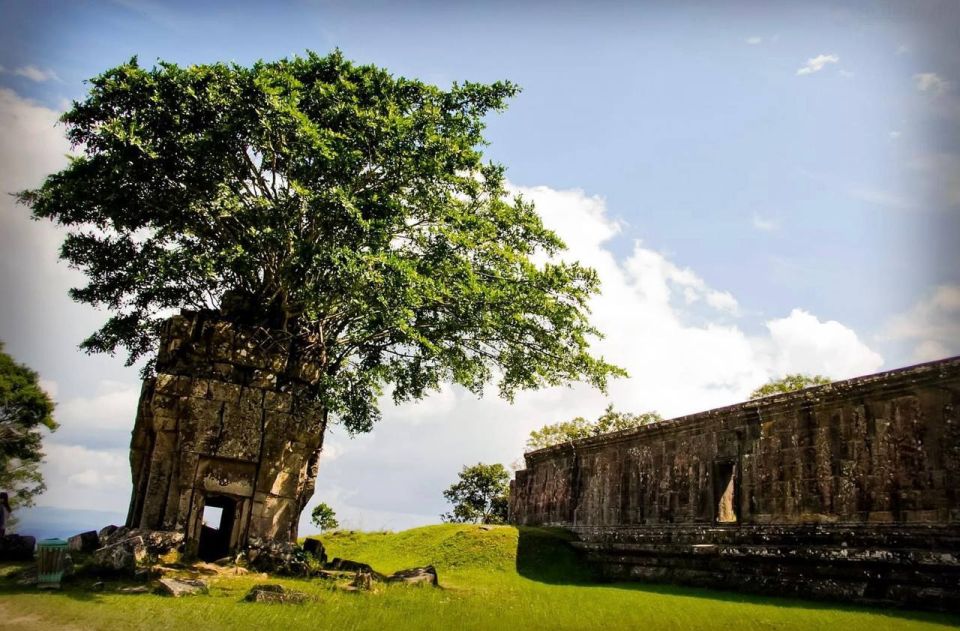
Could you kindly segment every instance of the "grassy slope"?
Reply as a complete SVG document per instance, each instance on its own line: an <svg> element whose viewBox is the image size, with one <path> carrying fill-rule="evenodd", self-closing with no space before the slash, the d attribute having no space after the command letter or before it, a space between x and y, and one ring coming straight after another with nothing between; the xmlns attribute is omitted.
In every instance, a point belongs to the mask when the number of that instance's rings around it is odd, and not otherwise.
<svg viewBox="0 0 960 631"><path fill-rule="evenodd" d="M485 531L475 526L440 525L393 533L335 533L322 537L331 557L338 556L369 563L381 573L429 563L437 568L444 589L380 585L374 593L347 593L325 581L273 580L315 595L318 601L301 607L240 603L245 590L264 578L247 576L215 579L209 597L192 597L175 600L152 595L120 595L109 591L92 593L78 585L58 593L38 593L0 579L0 628L30 631L49 628L122 630L131 629L204 630L251 629L288 631L326 629L647 629L719 629L741 631L748 629L829 629L882 631L888 629L945 629L960 624L957 617L895 611L880 611L791 600L765 598L710 591L635 584L595 584L564 543L561 535L549 530L500 527Z"/></svg>

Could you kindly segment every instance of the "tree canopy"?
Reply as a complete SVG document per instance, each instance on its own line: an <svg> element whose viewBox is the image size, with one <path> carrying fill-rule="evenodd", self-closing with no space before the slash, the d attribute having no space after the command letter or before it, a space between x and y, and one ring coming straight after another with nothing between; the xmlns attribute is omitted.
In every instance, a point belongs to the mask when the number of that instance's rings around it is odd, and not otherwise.
<svg viewBox="0 0 960 631"><path fill-rule="evenodd" d="M388 383L396 402L419 398L449 380L478 393L493 380L508 399L518 390L581 380L603 388L608 377L624 372L589 353L589 341L600 334L588 321L587 301L599 288L594 270L557 259L565 246L555 233L545 228L530 201L509 195L503 166L482 159L484 115L502 109L519 88L510 82L452 84L450 90L392 75L377 66L352 64L338 52L242 65L220 63L185 67L165 62L144 69L135 58L90 80L89 94L61 117L78 155L36 189L18 194L37 219L48 219L69 228L60 257L87 275L87 285L70 290L72 298L113 313L82 345L89 353L125 350L130 364L155 352L160 321L177 309L209 310L239 324L283 333L298 343L303 356L322 367L314 396L352 431L367 431L379 417L376 400Z"/></svg>
<svg viewBox="0 0 960 631"><path fill-rule="evenodd" d="M4 345L0 341L0 491L7 491L13 505L28 506L33 503L33 498L44 491L45 487L39 467L42 461L42 428L53 431L58 427L52 416L54 405L47 394L39 385L37 373L24 365L16 363L12 357L3 351Z"/></svg>
<svg viewBox="0 0 960 631"><path fill-rule="evenodd" d="M768 383L761 386L754 390L750 395L750 399L756 399L776 394L791 392L807 388L831 383L831 380L821 375L807 375L799 374L789 374L779 379L771 379Z"/></svg>
<svg viewBox="0 0 960 631"><path fill-rule="evenodd" d="M531 432L527 442L527 450L536 450L575 440L617 431L620 431L663 420L662 416L655 411L636 414L616 411L611 403L596 421L589 421L582 417L576 417L570 420L547 425Z"/></svg>
<svg viewBox="0 0 960 631"><path fill-rule="evenodd" d="M322 531L325 531L338 528L339 524L334 511L330 506L325 503L320 503L311 511L311 522Z"/></svg>
<svg viewBox="0 0 960 631"><path fill-rule="evenodd" d="M502 464L479 464L464 467L458 475L459 480L443 492L443 496L453 505L453 511L440 515L445 522L504 523L508 516L509 484L510 475Z"/></svg>

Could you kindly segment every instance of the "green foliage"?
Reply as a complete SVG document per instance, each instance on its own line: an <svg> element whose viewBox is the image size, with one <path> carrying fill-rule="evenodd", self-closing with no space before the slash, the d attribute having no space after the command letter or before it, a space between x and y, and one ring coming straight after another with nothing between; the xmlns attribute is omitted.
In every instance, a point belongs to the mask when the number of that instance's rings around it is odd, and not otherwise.
<svg viewBox="0 0 960 631"><path fill-rule="evenodd" d="M331 507L325 503L320 503L312 509L311 518L312 523L322 531L332 530L338 528L339 524L336 518L335 513Z"/></svg>
<svg viewBox="0 0 960 631"><path fill-rule="evenodd" d="M776 394L792 392L810 387L829 384L831 380L820 375L789 374L780 379L772 379L766 384L755 389L750 395L750 399L756 399Z"/></svg>
<svg viewBox="0 0 960 631"><path fill-rule="evenodd" d="M479 463L472 466L465 466L458 475L459 480L442 493L444 498L454 505L453 512L440 515L445 522L465 523L469 522L488 524L505 522L507 518L509 493L509 474L503 465L498 463L490 465Z"/></svg>
<svg viewBox="0 0 960 631"><path fill-rule="evenodd" d="M45 487L39 467L43 459L41 427L53 431L58 427L52 416L54 405L47 394L39 385L37 373L25 366L14 361L12 357L3 351L3 343L0 341L0 491L7 491L12 507L33 505L33 498L44 491Z"/></svg>
<svg viewBox="0 0 960 631"><path fill-rule="evenodd" d="M611 403L596 421L591 422L581 417L544 426L537 430L532 431L527 441L528 450L536 450L584 438L633 428L664 420L658 412L648 412L637 414L616 411Z"/></svg>
<svg viewBox="0 0 960 631"><path fill-rule="evenodd" d="M40 188L18 194L37 219L47 219L69 228L60 257L87 275L88 285L71 290L71 297L114 314L81 345L89 352L127 351L129 364L155 352L159 322L173 309L209 310L236 323L280 332L291 339L300 356L321 367L314 397L352 432L368 431L379 416L377 398L390 383L395 402L417 399L449 380L478 393L498 375L500 395L511 399L517 390L583 380L603 389L608 378L625 372L587 353L590 339L599 335L587 319L587 301L599 288L595 271L554 257L566 247L521 196L508 200L503 166L483 161L483 116L502 109L519 88L508 82L454 84L449 90L393 75L372 65L355 65L336 52L324 57L314 54L244 67L222 63L184 67L165 62L146 70L133 59L90 80L90 94L62 116L69 138L81 152L65 170L49 176Z"/></svg>

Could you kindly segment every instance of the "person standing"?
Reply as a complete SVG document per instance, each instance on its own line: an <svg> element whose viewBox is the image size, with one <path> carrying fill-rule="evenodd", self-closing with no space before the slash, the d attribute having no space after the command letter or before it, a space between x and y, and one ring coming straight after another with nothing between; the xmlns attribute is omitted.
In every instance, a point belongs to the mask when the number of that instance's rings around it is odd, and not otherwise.
<svg viewBox="0 0 960 631"><path fill-rule="evenodd" d="M8 495L5 491L0 494L0 536L5 536L7 524L12 511L9 502Z"/></svg>

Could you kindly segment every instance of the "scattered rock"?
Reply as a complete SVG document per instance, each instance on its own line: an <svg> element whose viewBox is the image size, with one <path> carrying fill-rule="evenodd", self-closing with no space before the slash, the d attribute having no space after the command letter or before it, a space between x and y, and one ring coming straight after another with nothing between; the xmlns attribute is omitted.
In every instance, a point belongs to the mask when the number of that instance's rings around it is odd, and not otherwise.
<svg viewBox="0 0 960 631"><path fill-rule="evenodd" d="M494 527L490 525L482 525L478 528L483 531L490 531L494 529Z"/></svg>
<svg viewBox="0 0 960 631"><path fill-rule="evenodd" d="M304 541L303 548L304 552L311 555L317 559L321 564L325 564L327 561L327 556L323 545L319 539L308 538Z"/></svg>
<svg viewBox="0 0 960 631"><path fill-rule="evenodd" d="M259 539L251 539L246 550L246 560L250 567L256 571L289 576L309 576L310 572L303 549L291 543L285 542L268 541Z"/></svg>
<svg viewBox="0 0 960 631"><path fill-rule="evenodd" d="M294 590L289 590L280 585L274 584L258 584L253 587L244 599L249 602L260 602L290 604L299 604L308 600L309 596L305 593Z"/></svg>
<svg viewBox="0 0 960 631"><path fill-rule="evenodd" d="M8 534L0 538L0 561L28 561L34 559L34 550L36 543L36 539L31 536L24 536L13 534Z"/></svg>
<svg viewBox="0 0 960 631"><path fill-rule="evenodd" d="M90 591L103 591L105 587L105 583L102 581L97 581L90 586Z"/></svg>
<svg viewBox="0 0 960 631"><path fill-rule="evenodd" d="M141 594L150 593L150 588L145 585L141 585L137 586L127 586L118 588L116 591L120 593L129 594Z"/></svg>
<svg viewBox="0 0 960 631"><path fill-rule="evenodd" d="M68 538L68 549L73 552L88 553L92 552L101 547L100 544L100 537L96 531L89 531L77 534Z"/></svg>
<svg viewBox="0 0 960 631"><path fill-rule="evenodd" d="M351 587L357 590L368 591L372 589L372 585L373 577L371 572L359 570L356 574L353 580L350 584Z"/></svg>
<svg viewBox="0 0 960 631"><path fill-rule="evenodd" d="M399 571L387 577L386 581L392 583L419 584L429 584L435 587L439 585L436 571L433 566L425 566Z"/></svg>
<svg viewBox="0 0 960 631"><path fill-rule="evenodd" d="M38 581L38 573L37 566L34 564L24 569L16 574L17 582L18 585L36 585Z"/></svg>
<svg viewBox="0 0 960 631"><path fill-rule="evenodd" d="M385 577L377 572L369 565L365 563L353 561L348 559L334 558L333 561L326 565L326 569L350 572L366 572L371 574L378 580L383 580Z"/></svg>
<svg viewBox="0 0 960 631"><path fill-rule="evenodd" d="M197 579L186 579L160 578L157 593L174 597L179 597L187 595L204 594L208 593L207 585L204 581Z"/></svg>
<svg viewBox="0 0 960 631"><path fill-rule="evenodd" d="M209 575L218 575L228 572L227 568L212 563L202 562L192 564L191 568L199 573Z"/></svg>
<svg viewBox="0 0 960 631"><path fill-rule="evenodd" d="M147 550L142 537L137 536L108 545L95 551L93 557L93 564L102 569L117 572L132 574L136 572L137 564L145 560L147 556Z"/></svg>
<svg viewBox="0 0 960 631"><path fill-rule="evenodd" d="M101 529L98 533L98 538L101 546L106 545L106 540L115 532L120 528L115 525L108 525Z"/></svg>

